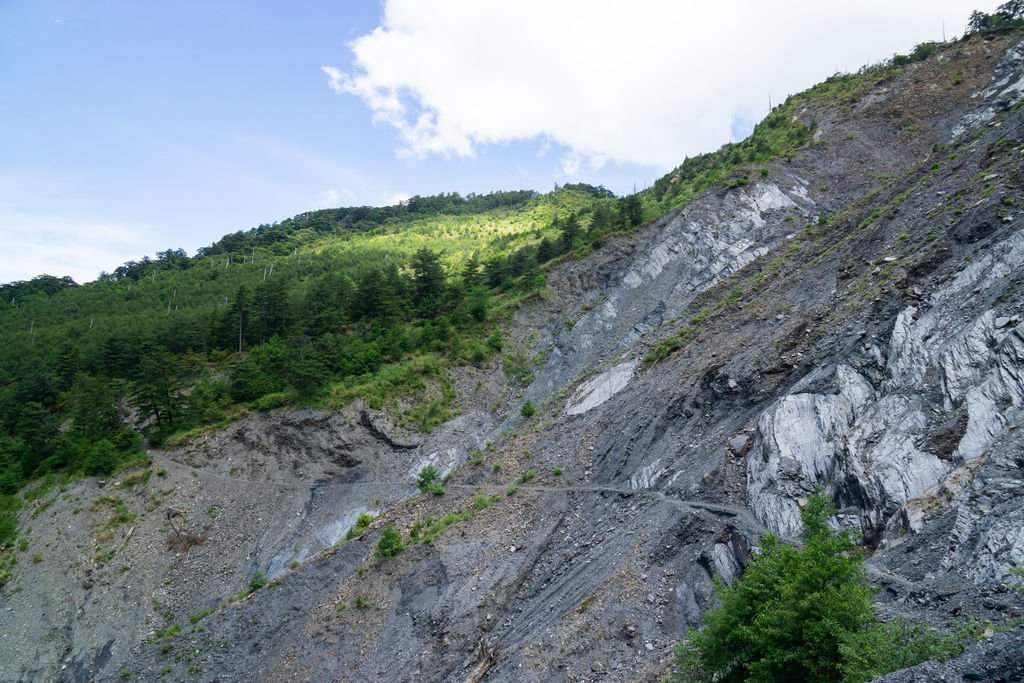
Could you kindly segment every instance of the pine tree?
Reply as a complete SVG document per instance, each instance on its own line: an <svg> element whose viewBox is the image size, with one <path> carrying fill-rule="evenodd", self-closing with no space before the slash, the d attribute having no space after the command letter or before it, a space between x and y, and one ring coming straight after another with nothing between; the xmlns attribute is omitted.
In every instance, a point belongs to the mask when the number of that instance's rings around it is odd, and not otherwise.
<svg viewBox="0 0 1024 683"><path fill-rule="evenodd" d="M426 248L420 248L412 257L411 266L413 273L413 302L418 312L427 317L431 317L437 314L445 293L445 274L438 254Z"/></svg>

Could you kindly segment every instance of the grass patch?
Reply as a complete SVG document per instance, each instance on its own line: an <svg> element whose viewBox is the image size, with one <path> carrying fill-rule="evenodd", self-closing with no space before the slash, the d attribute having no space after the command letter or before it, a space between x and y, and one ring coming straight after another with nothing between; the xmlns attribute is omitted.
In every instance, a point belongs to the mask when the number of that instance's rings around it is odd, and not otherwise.
<svg viewBox="0 0 1024 683"><path fill-rule="evenodd" d="M214 606L209 607L209 608L189 617L190 624L195 624L210 615L216 612L218 608Z"/></svg>
<svg viewBox="0 0 1024 683"><path fill-rule="evenodd" d="M482 493L477 493L472 500L473 508L478 511L485 509L500 499L500 495L493 495L489 496Z"/></svg>
<svg viewBox="0 0 1024 683"><path fill-rule="evenodd" d="M130 523L136 519L136 514L130 511L123 500L117 497L107 496L102 496L95 499L90 507L91 510L98 511L104 508L108 508L113 510L113 514L107 523L108 527L112 528Z"/></svg>
<svg viewBox="0 0 1024 683"><path fill-rule="evenodd" d="M474 498L474 507L458 512L449 513L440 518L428 517L424 520L415 522L410 529L409 535L411 543L429 543L446 531L448 527L470 519L474 516L478 499ZM492 504L497 497L493 497L487 505ZM478 501L482 504L483 500Z"/></svg>
<svg viewBox="0 0 1024 683"><path fill-rule="evenodd" d="M15 553L11 550L6 550L1 552L0 553L0 588L8 582L13 571L13 567L18 562Z"/></svg>
<svg viewBox="0 0 1024 683"><path fill-rule="evenodd" d="M177 624L173 624L162 630L155 633L157 639L166 639L175 637L181 633L181 627Z"/></svg>
<svg viewBox="0 0 1024 683"><path fill-rule="evenodd" d="M354 526L350 528L346 534L346 540L349 540L362 534L376 518L372 513L366 512L359 515Z"/></svg>

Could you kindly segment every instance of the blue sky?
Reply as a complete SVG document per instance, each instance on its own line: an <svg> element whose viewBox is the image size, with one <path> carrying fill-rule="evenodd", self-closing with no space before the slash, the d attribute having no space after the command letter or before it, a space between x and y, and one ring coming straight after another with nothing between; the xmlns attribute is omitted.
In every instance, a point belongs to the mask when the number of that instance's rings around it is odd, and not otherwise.
<svg viewBox="0 0 1024 683"><path fill-rule="evenodd" d="M991 9L996 3L911 0L894 10L885 2L862 1L855 11L816 2L761 3L723 2L708 10L706 3L644 1L626 2L430 0L269 2L7 1L0 7L0 283L46 273L87 281L122 262L178 246L192 252L227 233L326 206L391 203L409 195L528 188L546 191L555 183L584 180L624 193L649 183L687 156L743 136L764 113L769 94L778 101L839 69L850 70L922 41L960 32L971 8Z"/></svg>

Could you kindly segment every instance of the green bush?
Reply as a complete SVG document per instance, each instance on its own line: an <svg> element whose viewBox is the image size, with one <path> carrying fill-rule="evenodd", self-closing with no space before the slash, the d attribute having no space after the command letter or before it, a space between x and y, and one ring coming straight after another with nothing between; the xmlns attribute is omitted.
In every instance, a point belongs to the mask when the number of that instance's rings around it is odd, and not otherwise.
<svg viewBox="0 0 1024 683"><path fill-rule="evenodd" d="M440 478L440 472L435 466L426 466L420 470L417 480L417 486L421 492L432 492L438 495L443 494L443 489L437 480Z"/></svg>
<svg viewBox="0 0 1024 683"><path fill-rule="evenodd" d="M388 524L383 531L375 553L378 558L387 558L396 555L404 549L400 533L392 526Z"/></svg>
<svg viewBox="0 0 1024 683"><path fill-rule="evenodd" d="M365 512L360 514L354 526L347 531L346 535L346 539L351 539L362 534L365 529L375 520L375 516L371 513Z"/></svg>
<svg viewBox="0 0 1024 683"><path fill-rule="evenodd" d="M248 592L251 593L256 591L267 585L268 582L266 577L261 571L257 570L252 576L248 585Z"/></svg>
<svg viewBox="0 0 1024 683"><path fill-rule="evenodd" d="M862 557L851 530L836 531L827 522L836 510L821 492L812 496L802 513L802 549L784 544L771 534L762 539L761 549L748 566L742 578L732 586L717 583L721 607L706 614L704 629L690 632L675 650L677 681L787 681L842 682L866 681L883 673L929 659L940 659L956 653L959 644L926 628L899 622L881 624L870 601L872 590L865 580Z"/></svg>
<svg viewBox="0 0 1024 683"><path fill-rule="evenodd" d="M177 624L173 624L160 631L157 631L155 635L157 639L158 638L172 638L180 634L182 628Z"/></svg>
<svg viewBox="0 0 1024 683"><path fill-rule="evenodd" d="M210 615L217 611L217 606L212 606L194 615L190 616L189 620L191 624L195 624Z"/></svg>
<svg viewBox="0 0 1024 683"><path fill-rule="evenodd" d="M477 510L482 510L488 507L501 498L497 495L489 496L483 493L479 493L473 496L473 507Z"/></svg>
<svg viewBox="0 0 1024 683"><path fill-rule="evenodd" d="M265 412L288 406L296 401L296 397L295 392L282 391L284 392L273 392L264 395L253 402L253 408L261 412Z"/></svg>
<svg viewBox="0 0 1024 683"><path fill-rule="evenodd" d="M522 416L528 418L536 413L536 409L532 402L528 400L522 405L520 412Z"/></svg>

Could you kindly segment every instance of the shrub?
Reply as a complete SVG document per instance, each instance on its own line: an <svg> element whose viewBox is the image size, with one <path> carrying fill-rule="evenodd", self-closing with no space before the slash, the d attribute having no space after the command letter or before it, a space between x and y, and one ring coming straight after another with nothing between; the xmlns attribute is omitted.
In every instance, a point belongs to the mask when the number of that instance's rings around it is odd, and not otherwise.
<svg viewBox="0 0 1024 683"><path fill-rule="evenodd" d="M520 412L523 417L529 418L536 413L536 408L529 399L522 406Z"/></svg>
<svg viewBox="0 0 1024 683"><path fill-rule="evenodd" d="M488 507L499 499L498 495L490 496L482 493L478 493L473 498L473 507L477 510L482 510Z"/></svg>
<svg viewBox="0 0 1024 683"><path fill-rule="evenodd" d="M441 496L444 492L443 488L438 480L440 477L440 471L434 466L425 466L419 473L417 480L417 486L423 493L430 492Z"/></svg>
<svg viewBox="0 0 1024 683"><path fill-rule="evenodd" d="M155 633L156 638L172 638L180 634L181 630L180 626L176 624L173 624L162 630Z"/></svg>
<svg viewBox="0 0 1024 683"><path fill-rule="evenodd" d="M191 624L195 624L210 615L217 611L217 606L212 606L194 615L190 616L189 620Z"/></svg>
<svg viewBox="0 0 1024 683"><path fill-rule="evenodd" d="M400 533L391 525L387 525L383 531L375 553L378 558L384 559L396 555L404 549Z"/></svg>
<svg viewBox="0 0 1024 683"><path fill-rule="evenodd" d="M346 535L346 539L350 539L362 534L365 529L375 520L375 516L371 513L365 512L360 514L354 526L347 531Z"/></svg>
<svg viewBox="0 0 1024 683"><path fill-rule="evenodd" d="M679 681L866 681L883 673L925 660L954 655L958 643L924 628L901 623L881 624L870 601L872 590L865 580L862 555L856 547L852 530L834 531L827 523L836 510L820 491L812 496L802 513L802 549L784 544L772 535L766 536L742 578L732 586L717 583L721 607L706 614L704 629L692 632L676 647L675 660Z"/></svg>
<svg viewBox="0 0 1024 683"><path fill-rule="evenodd" d="M267 579L262 571L257 570L252 576L247 589L249 593L255 592L268 584Z"/></svg>

